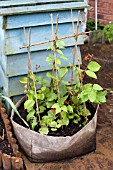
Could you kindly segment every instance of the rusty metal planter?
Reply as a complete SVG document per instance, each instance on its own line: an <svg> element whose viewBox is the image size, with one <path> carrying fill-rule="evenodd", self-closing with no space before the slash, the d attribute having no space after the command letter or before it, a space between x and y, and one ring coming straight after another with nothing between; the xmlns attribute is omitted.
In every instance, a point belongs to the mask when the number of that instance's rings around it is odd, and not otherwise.
<svg viewBox="0 0 113 170"><path fill-rule="evenodd" d="M56 137L44 135L31 130L24 127L20 125L13 120L14 115L14 111L12 109L11 120L14 130L14 132L18 141L21 146L23 150L31 161L36 162L44 162L57 161L75 157L88 153L94 150L95 150L96 145L96 141L95 136L96 138L96 132L97 116L98 106L95 113L95 114L91 121L84 127L78 132L72 136L60 137ZM17 109L21 104L21 103L25 101L25 97L24 96L17 104Z"/></svg>

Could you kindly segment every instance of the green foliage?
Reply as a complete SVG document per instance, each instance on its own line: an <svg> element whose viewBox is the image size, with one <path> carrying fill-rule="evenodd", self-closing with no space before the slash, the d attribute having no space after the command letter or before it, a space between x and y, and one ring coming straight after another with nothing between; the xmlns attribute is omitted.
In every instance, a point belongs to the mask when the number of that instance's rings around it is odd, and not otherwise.
<svg viewBox="0 0 113 170"><path fill-rule="evenodd" d="M104 30L104 36L106 40L110 43L113 42L113 23L111 23L105 26L103 32Z"/></svg>
<svg viewBox="0 0 113 170"><path fill-rule="evenodd" d="M92 19L88 19L86 25L86 31L94 31L95 29L95 21ZM97 25L97 30L103 30L104 28L104 23L103 22L99 22L98 20Z"/></svg>
<svg viewBox="0 0 113 170"><path fill-rule="evenodd" d="M86 107L86 102L90 102L98 104L106 102L106 93L100 85L88 83L83 85L83 79L85 75L86 75L92 78L97 79L96 73L100 70L101 66L95 61L91 61L92 57L90 55L86 56L86 60L90 60L85 70L80 69L80 63L79 66L74 66L72 63L70 66L72 69L72 77L67 81L64 80L65 75L69 72L67 67L60 67L62 61L68 59L64 55L62 49L64 49L64 41L56 41L56 44L53 46L51 46L47 49L53 52L53 54L49 54L47 58L46 57L46 62L49 62L52 66L52 72L47 72L46 77L50 79L49 83L44 77L39 77L32 73L30 73L19 81L24 84L26 95L27 93L27 99L24 104L24 108L26 109L28 113L26 119L30 124L31 129L34 130L37 125L40 133L47 134L51 131L57 131L58 128L62 128L69 125L70 121L81 126L85 126L88 121L88 117L91 113ZM36 85L40 85L40 89L36 89ZM82 124L80 120L84 118L84 122ZM76 70L76 74L74 77L74 70ZM74 82L77 77L77 83Z"/></svg>

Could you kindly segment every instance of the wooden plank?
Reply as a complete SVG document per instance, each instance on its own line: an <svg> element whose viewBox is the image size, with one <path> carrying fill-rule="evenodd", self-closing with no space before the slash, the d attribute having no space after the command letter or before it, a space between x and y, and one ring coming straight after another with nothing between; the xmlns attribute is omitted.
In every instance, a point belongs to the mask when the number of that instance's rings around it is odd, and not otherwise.
<svg viewBox="0 0 113 170"><path fill-rule="evenodd" d="M50 11L48 12L53 11L63 10L78 9L85 9L83 8L88 7L87 3L83 2L69 2L71 3L66 3L50 4L41 5L27 6L16 7L2 8L0 10L0 15L6 15L22 14L30 13L41 12Z"/></svg>
<svg viewBox="0 0 113 170"><path fill-rule="evenodd" d="M27 74L28 70L28 58L27 53L26 53L19 55L21 54L16 55L8 56L7 61L7 68L6 73L7 77L11 77L21 75ZM37 71L40 72L48 70L51 70L51 65L47 62L46 61L46 57L52 52L48 51L37 51L39 52L35 52L31 53L31 60L32 64L33 72L36 72L36 64L39 65L40 65L40 69ZM73 47L70 47L63 50L64 55L69 59L67 60L62 60L61 58L62 66L66 66L70 64L68 63L72 63L73 53ZM79 55L80 57L80 51L78 46ZM75 63L77 63L77 59L76 57ZM59 56L58 54L57 56Z"/></svg>
<svg viewBox="0 0 113 170"><path fill-rule="evenodd" d="M9 78L9 86L8 95L9 97L14 96L22 95L24 92L24 85L19 82L20 79L26 76L24 75L22 76L20 76ZM71 74L71 72L72 74L71 69L65 77L65 80L68 81L70 80ZM46 72L41 72L37 75L40 76L46 77ZM36 87L39 88L39 86Z"/></svg>
<svg viewBox="0 0 113 170"><path fill-rule="evenodd" d="M0 64L0 87L3 87L3 90L7 96L8 92L8 84L9 86L8 82L8 78L6 78L6 77L1 66Z"/></svg>
<svg viewBox="0 0 113 170"><path fill-rule="evenodd" d="M26 42L24 36L24 32L22 28L21 29L7 30L6 32L5 47L5 54L8 55L22 53L27 52L27 49L20 49L18 48L26 44ZM51 26L49 25L45 25L47 26L33 27L32 26L31 40L31 44L35 44L34 43L46 41L52 39ZM73 34L72 25L72 23L65 23L63 24L59 24L59 37L65 36ZM50 44L45 44L37 46L31 47L31 51L43 50L47 50L48 46L52 45L49 43ZM64 40L67 47L68 46L72 46L74 43L74 38L69 38ZM81 44L83 44L83 37L79 35L77 43L80 45ZM79 32L81 32L81 26L80 24ZM29 30L30 29L26 29L27 35Z"/></svg>
<svg viewBox="0 0 113 170"><path fill-rule="evenodd" d="M4 30L2 28L3 17L1 15L0 18L0 64L3 70L6 70L7 59L5 55L4 57L4 37L5 39Z"/></svg>
<svg viewBox="0 0 113 170"><path fill-rule="evenodd" d="M0 2L0 7L4 8L3 7L19 6L26 5L26 4L29 5L33 5L47 3L54 3L65 2L65 0L23 0L25 1L21 0L15 0L17 1L13 0L8 1L4 0L4 2L3 0L1 4ZM82 2L85 0L66 0L66 2Z"/></svg>
<svg viewBox="0 0 113 170"><path fill-rule="evenodd" d="M43 13L38 13L22 15L16 15L8 16L4 16L4 23L3 21L4 25L2 27L5 29L9 29L25 27L39 26L43 25L47 25L51 24L50 16L51 12L45 12ZM58 13L59 16L59 23L65 23L72 22L71 12L70 10L68 11L62 11L52 12L53 16L54 23L56 23L56 17ZM73 10L74 21L77 21L78 19L78 10ZM81 10L80 13L80 21L82 21L84 17L84 10Z"/></svg>

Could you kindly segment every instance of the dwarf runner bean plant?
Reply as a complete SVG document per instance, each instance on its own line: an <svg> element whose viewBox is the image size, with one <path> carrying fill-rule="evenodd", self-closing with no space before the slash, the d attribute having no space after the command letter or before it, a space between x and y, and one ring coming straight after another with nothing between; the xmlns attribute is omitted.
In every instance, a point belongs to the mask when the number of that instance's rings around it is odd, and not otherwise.
<svg viewBox="0 0 113 170"><path fill-rule="evenodd" d="M27 111L26 121L29 123L32 130L35 130L36 127L38 127L38 132L43 134L47 134L51 131L56 131L60 128L62 128L69 125L70 121L77 124L81 127L85 126L88 122L88 116L92 114L90 112L86 106L86 102L94 103L99 104L106 102L106 91L98 84L93 84L89 83L83 84L84 76L88 76L94 79L98 79L96 73L100 70L101 66L95 61L93 61L93 55L88 54L84 59L87 60L87 65L85 69L81 69L81 65L80 61L76 67L73 63L66 67L60 67L62 63L61 64L62 59L64 60L68 60L66 56L64 56L63 50L65 45L63 41L59 40L54 42L54 45L49 47L49 50L54 54L50 53L46 59L46 61L51 65L52 71L46 73L46 78L38 76L38 70L42 66L37 66L37 75L31 72L28 73L27 77L21 78L20 82L24 84L27 99L24 104L24 107ZM68 74L70 67L72 71L72 75L68 81L64 80L67 73ZM37 90L37 85L41 87ZM81 119L85 120L81 124Z"/></svg>

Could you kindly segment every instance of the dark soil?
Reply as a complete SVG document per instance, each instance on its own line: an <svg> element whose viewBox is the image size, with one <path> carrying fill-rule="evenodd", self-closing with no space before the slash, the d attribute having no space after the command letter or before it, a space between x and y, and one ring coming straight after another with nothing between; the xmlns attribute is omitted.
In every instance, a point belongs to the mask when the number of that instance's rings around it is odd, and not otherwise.
<svg viewBox="0 0 113 170"><path fill-rule="evenodd" d="M51 131L47 134L50 136L71 136L78 132L81 128L82 129L83 126L82 125L85 120L81 115L81 120L80 122L81 126L78 126L80 125L73 123L71 120L68 126L63 126L63 129L62 127L58 129L58 130L54 132L55 131ZM22 118L25 120L26 120L27 111L25 110L24 109L24 103L22 103L18 109L19 113L21 113ZM88 117L88 121L90 121L93 117L95 113L95 108L90 104L88 102L86 106L90 111L91 114L92 112L91 116ZM27 128L26 126L20 118L15 114L14 117L14 121L23 126ZM37 132L38 132L38 131L40 127L41 126L36 126L34 130ZM28 121L28 123L30 127L30 123Z"/></svg>
<svg viewBox="0 0 113 170"><path fill-rule="evenodd" d="M2 119L1 118L0 116L0 152L5 153L12 156L13 154L13 152L10 144L9 144L6 132L4 124Z"/></svg>

